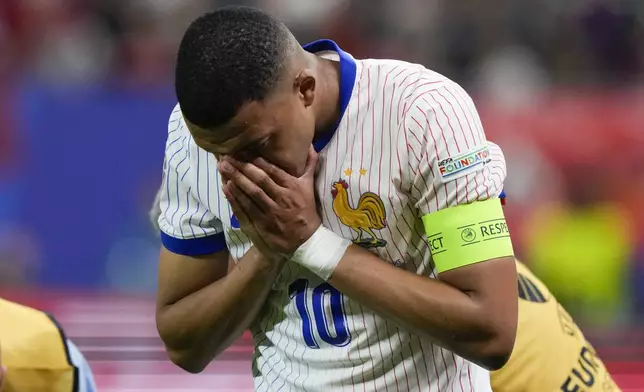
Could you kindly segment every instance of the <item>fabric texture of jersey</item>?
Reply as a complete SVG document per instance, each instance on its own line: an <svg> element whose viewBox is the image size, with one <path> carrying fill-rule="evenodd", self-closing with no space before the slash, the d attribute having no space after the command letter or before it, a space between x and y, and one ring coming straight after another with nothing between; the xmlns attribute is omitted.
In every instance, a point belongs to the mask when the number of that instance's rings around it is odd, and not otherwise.
<svg viewBox="0 0 644 392"><path fill-rule="evenodd" d="M419 65L390 60L355 60L331 41L319 41L305 48L316 53L336 52L340 62L342 117L335 132L326 139L313 141L319 153L319 170L315 185L324 226L376 254L383 260L407 271L432 278L436 277L421 217L449 207L499 197L506 174L504 157L497 145L487 142L478 114L468 94L454 82ZM256 391L490 391L489 373L455 354L400 328L393 322L350 299L306 269L289 262L278 278L263 310L251 328L255 342L253 370ZM193 255L227 249L235 260L239 260L253 244L239 227L223 194L215 157L194 144L178 105L170 115L164 165L164 179L160 195L160 225L164 246L176 253Z"/></svg>
<svg viewBox="0 0 644 392"><path fill-rule="evenodd" d="M516 339L513 353L509 361L501 370L491 373L492 384L494 392L572 392L576 391L599 392L620 392L619 388L614 382L593 348L567 312L557 301L542 282L538 279L522 264L517 261L519 300L519 319Z"/></svg>

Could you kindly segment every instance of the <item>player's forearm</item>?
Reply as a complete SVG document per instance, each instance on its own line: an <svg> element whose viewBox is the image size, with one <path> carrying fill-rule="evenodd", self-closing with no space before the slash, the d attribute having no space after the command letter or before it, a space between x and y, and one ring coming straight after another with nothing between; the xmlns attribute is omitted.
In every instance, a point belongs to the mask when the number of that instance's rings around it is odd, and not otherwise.
<svg viewBox="0 0 644 392"><path fill-rule="evenodd" d="M250 325L261 309L280 270L277 264L268 263L259 252L252 248L225 277L182 299L160 311L157 317L157 323L160 334L174 363L191 372L200 372L213 359L233 343Z"/></svg>
<svg viewBox="0 0 644 392"><path fill-rule="evenodd" d="M503 365L512 351L516 322L516 312L511 312L500 309L477 297L476 293L466 293L444 282L411 273L384 262L372 253L354 245L349 248L335 270L329 282L340 291L354 299L361 302L385 316L394 319L403 327L423 337L436 341L441 345L487 368L497 368ZM505 322L514 315L515 319Z"/></svg>

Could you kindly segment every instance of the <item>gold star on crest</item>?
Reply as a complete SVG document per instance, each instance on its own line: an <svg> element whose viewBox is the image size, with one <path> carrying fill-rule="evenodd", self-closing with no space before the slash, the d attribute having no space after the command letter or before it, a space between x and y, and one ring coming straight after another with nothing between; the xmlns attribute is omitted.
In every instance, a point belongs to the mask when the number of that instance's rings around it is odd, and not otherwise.
<svg viewBox="0 0 644 392"><path fill-rule="evenodd" d="M367 171L365 168L361 168L359 172L361 176L362 176L366 175Z"/></svg>
<svg viewBox="0 0 644 392"><path fill-rule="evenodd" d="M345 170L344 173L346 176L350 176L352 174L352 170L349 168Z"/></svg>

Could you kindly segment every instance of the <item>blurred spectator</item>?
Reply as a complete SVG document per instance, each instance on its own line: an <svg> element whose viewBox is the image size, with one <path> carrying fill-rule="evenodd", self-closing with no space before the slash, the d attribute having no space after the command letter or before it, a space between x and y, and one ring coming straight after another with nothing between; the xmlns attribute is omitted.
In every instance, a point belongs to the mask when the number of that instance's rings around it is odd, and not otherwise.
<svg viewBox="0 0 644 392"><path fill-rule="evenodd" d="M491 53L483 59L480 65L478 79L475 83L479 94L486 96L491 102L510 109L519 109L529 107L545 92L548 85L547 75L544 69L538 63L534 52L525 47L515 46L517 47L504 47Z"/></svg>
<svg viewBox="0 0 644 392"><path fill-rule="evenodd" d="M112 61L114 43L103 25L99 23L90 11L75 4L71 5L65 0L28 0L27 11L29 20L36 26L33 33L35 42L34 52L32 53L36 75L49 84L63 86L99 82L105 79Z"/></svg>
<svg viewBox="0 0 644 392"><path fill-rule="evenodd" d="M360 56L362 47L366 55L397 57L425 63L464 83L473 81L472 66L499 57L490 64L514 62L515 77L527 72L530 79L560 83L626 83L641 74L644 37L641 26L644 12L636 0L577 2L547 2L532 0L500 0L493 5L472 1L451 2L438 0L429 3L416 0L405 0L394 3L385 1L337 0L322 2L307 0L218 0L129 0L4 0L0 6L0 36L10 37L8 49L15 57L14 63L28 66L48 81L58 84L66 82L85 83L100 80L116 72L132 82L164 83L171 79L172 61L177 42L190 20L201 13L220 5L240 4L261 6L283 18L304 41L330 33L335 22L344 20L359 37L359 44L353 52ZM503 48L522 48L518 51L509 51Z"/></svg>
<svg viewBox="0 0 644 392"><path fill-rule="evenodd" d="M6 223L0 225L0 287L5 288L19 288L35 284L38 270L38 263L40 255L34 238L27 232L16 224L10 224Z"/></svg>
<svg viewBox="0 0 644 392"><path fill-rule="evenodd" d="M612 1L598 0L590 3L585 13L581 18L585 39L585 43L589 48L593 60L588 64L594 69L596 81L608 85L612 84L623 85L634 81L641 67L642 36L643 32L632 9L634 5L622 0Z"/></svg>
<svg viewBox="0 0 644 392"><path fill-rule="evenodd" d="M634 252L631 221L620 206L606 199L604 182L597 180L602 174L596 167L584 166L573 171L568 177L569 194L567 202L546 204L534 212L534 216L528 227L527 255L536 274L544 280L566 308L583 320L598 325L606 325L620 319L625 308L625 295L629 292L625 284ZM587 177L588 172L594 172L592 179Z"/></svg>

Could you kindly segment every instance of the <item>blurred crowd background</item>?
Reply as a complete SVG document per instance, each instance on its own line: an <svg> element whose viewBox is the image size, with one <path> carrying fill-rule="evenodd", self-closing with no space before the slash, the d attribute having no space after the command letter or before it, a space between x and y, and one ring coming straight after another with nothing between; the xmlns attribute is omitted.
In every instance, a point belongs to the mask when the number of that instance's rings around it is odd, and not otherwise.
<svg viewBox="0 0 644 392"><path fill-rule="evenodd" d="M575 316L600 340L626 329L636 331L644 319L644 25L644 2L640 0L395 0L250 0L228 1L198 0L0 0L0 288L6 293L66 293L82 300L91 294L148 297L154 293L159 240L148 224L147 213L160 180L167 120L174 103L172 84L175 53L183 32L192 19L217 6L239 4L259 6L282 18L303 43L320 37L331 38L356 57L396 58L421 63L461 83L474 97L489 138L504 147L509 170L506 209L517 253L552 289ZM642 338L629 338L630 344L644 348ZM634 354L644 361L644 349Z"/></svg>

